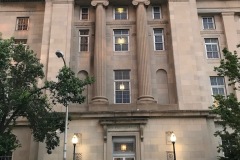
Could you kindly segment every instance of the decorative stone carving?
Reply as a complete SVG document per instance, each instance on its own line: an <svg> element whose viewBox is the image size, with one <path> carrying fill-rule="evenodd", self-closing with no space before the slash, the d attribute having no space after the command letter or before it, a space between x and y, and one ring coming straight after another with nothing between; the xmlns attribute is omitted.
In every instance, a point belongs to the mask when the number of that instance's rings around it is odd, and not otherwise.
<svg viewBox="0 0 240 160"><path fill-rule="evenodd" d="M105 6L108 6L109 2L110 1L105 0L93 1L95 0L91 1L91 5L94 6L98 6L96 5L101 4Z"/></svg>
<svg viewBox="0 0 240 160"><path fill-rule="evenodd" d="M138 5L140 3L144 3L145 5L149 5L150 4L150 0L133 0L132 3L134 5Z"/></svg>

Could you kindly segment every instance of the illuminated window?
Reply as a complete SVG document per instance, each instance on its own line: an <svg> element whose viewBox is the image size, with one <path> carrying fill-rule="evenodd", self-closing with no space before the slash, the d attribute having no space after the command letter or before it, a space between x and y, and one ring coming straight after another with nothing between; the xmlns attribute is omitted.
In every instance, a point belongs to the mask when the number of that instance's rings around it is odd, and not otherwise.
<svg viewBox="0 0 240 160"><path fill-rule="evenodd" d="M153 18L154 19L160 19L161 17L161 11L160 7L154 6L153 8L152 6Z"/></svg>
<svg viewBox="0 0 240 160"><path fill-rule="evenodd" d="M114 30L114 50L117 51L128 51L129 41L129 30L125 29L118 29Z"/></svg>
<svg viewBox="0 0 240 160"><path fill-rule="evenodd" d="M89 45L89 30L80 30L79 33L79 49L80 53L82 51L88 51Z"/></svg>
<svg viewBox="0 0 240 160"><path fill-rule="evenodd" d="M83 20L88 20L89 18L89 9L85 7L83 8L81 8L80 13L80 19Z"/></svg>
<svg viewBox="0 0 240 160"><path fill-rule="evenodd" d="M164 38L163 29L159 28L157 28L153 30L154 32L154 49L155 51L164 50Z"/></svg>
<svg viewBox="0 0 240 160"><path fill-rule="evenodd" d="M117 70L115 71L114 72L115 79L114 81L115 97L115 103L123 104L124 103L130 103L130 71L128 70Z"/></svg>
<svg viewBox="0 0 240 160"><path fill-rule="evenodd" d="M17 17L16 28L16 30L28 30L29 21L29 17Z"/></svg>
<svg viewBox="0 0 240 160"><path fill-rule="evenodd" d="M126 7L118 7L114 9L114 18L115 20L119 20L128 19L128 11Z"/></svg>
<svg viewBox="0 0 240 160"><path fill-rule="evenodd" d="M206 50L207 58L219 58L219 50L218 39L216 38L206 38L204 39L205 41L205 48Z"/></svg>
<svg viewBox="0 0 240 160"><path fill-rule="evenodd" d="M214 18L212 17L203 17L202 19L203 25L203 29L207 30L210 29L215 29Z"/></svg>
<svg viewBox="0 0 240 160"><path fill-rule="evenodd" d="M113 160L135 160L136 146L135 137L113 137L112 141L113 145Z"/></svg>

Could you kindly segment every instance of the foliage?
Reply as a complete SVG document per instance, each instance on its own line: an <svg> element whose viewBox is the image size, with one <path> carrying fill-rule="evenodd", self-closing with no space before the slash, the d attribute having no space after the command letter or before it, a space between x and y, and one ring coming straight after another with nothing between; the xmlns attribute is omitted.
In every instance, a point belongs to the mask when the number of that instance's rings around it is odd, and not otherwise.
<svg viewBox="0 0 240 160"><path fill-rule="evenodd" d="M43 66L40 61L33 52L21 44L17 45L14 45L14 39L2 40L0 38L0 155L4 155L10 153L21 145L12 131L17 124L19 119L27 119L29 126L36 141L46 143L46 147L49 153L57 146L59 145L59 137L57 134L56 130L64 131L65 117L63 113L60 113L53 110L53 106L57 104L62 104L65 106L69 103L81 103L86 99L82 94L85 85L91 84L93 81L92 77L84 80L79 80L71 69L65 66L59 70L59 74L57 76L57 82L51 81L46 81L41 87L38 83L39 80L44 80Z"/></svg>
<svg viewBox="0 0 240 160"><path fill-rule="evenodd" d="M218 152L223 152L225 156L219 156L219 160L240 160L240 102L239 102L234 94L229 94L231 95L223 96L218 95L214 96L214 97L218 105L210 107L212 113L213 113L219 116L221 120L220 119L219 124L222 126L222 130L218 131L215 132L215 136L219 136L222 140L222 144L218 146ZM225 48L223 51L224 59L222 59L219 67L215 67L214 70L217 71L219 76L224 76L228 77L229 81L229 85L235 85L234 89L237 91L239 90L240 76L240 59L238 56L236 50L234 53L230 52Z"/></svg>

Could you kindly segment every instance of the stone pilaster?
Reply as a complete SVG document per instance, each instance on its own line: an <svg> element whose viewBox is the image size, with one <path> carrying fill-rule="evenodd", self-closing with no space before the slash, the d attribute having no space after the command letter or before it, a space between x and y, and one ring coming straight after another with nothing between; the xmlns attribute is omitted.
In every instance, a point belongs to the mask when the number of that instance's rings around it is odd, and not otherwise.
<svg viewBox="0 0 240 160"><path fill-rule="evenodd" d="M239 49L236 47L239 42L238 40L237 33L236 23L234 18L235 14L234 12L224 12L223 14L222 12L222 17L223 21L225 34L227 45L228 50L232 52L237 51L238 55L240 55L240 49ZM240 92L238 91L236 91L236 95L238 99L239 101L240 99ZM238 82L236 85L237 88L240 84Z"/></svg>
<svg viewBox="0 0 240 160"><path fill-rule="evenodd" d="M94 56L94 75L95 79L94 88L94 98L92 99L92 103L95 104L103 104L108 103L108 99L106 97L106 15L104 6L106 6L110 3L106 0L93 1L91 3L91 5L96 7L96 11L95 16L96 14L95 23L95 37Z"/></svg>
<svg viewBox="0 0 240 160"><path fill-rule="evenodd" d="M138 102L141 103L153 103L155 102L153 97L151 94L151 90L152 90L151 86L150 67L150 59L148 39L148 38L147 15L145 5L149 5L151 1L147 0L132 0L132 4L137 6L136 12L137 20L136 26L137 28L137 54L138 72L139 92Z"/></svg>
<svg viewBox="0 0 240 160"><path fill-rule="evenodd" d="M170 27L171 31L172 46L169 49L169 54L173 54L174 69L175 73L177 91L179 110L187 110L198 109L196 110L207 109L212 103L210 85L209 79L206 68L207 64L205 55L202 44L201 45L202 38L200 35L200 30L199 25L192 25L195 24L199 24L198 19L197 7L196 0L189 0L187 3L186 0L169 0L168 3Z"/></svg>

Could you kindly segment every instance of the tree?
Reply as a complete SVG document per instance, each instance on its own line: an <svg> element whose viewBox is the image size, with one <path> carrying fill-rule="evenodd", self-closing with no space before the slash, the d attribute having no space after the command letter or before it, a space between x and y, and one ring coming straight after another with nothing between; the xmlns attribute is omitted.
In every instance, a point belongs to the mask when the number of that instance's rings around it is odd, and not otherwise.
<svg viewBox="0 0 240 160"><path fill-rule="evenodd" d="M88 78L84 80L81 80L76 77L74 72L69 68L65 66L59 70L59 74L57 76L57 82L51 81L45 81L41 87L38 83L39 80L44 80L43 66L40 61L33 52L21 44L17 45L14 44L14 38L6 40L0 39L0 155L7 155L21 145L17 138L13 133L13 129L18 123L18 119L25 119L27 120L35 140L39 142L45 142L48 153L50 153L55 147L59 145L59 137L56 132L56 130L64 131L65 117L63 113L60 113L53 110L53 106L57 104L62 104L65 106L69 103L82 103L85 98L82 94L85 85L89 85L93 82L93 78ZM45 94L47 90L48 94Z"/></svg>
<svg viewBox="0 0 240 160"><path fill-rule="evenodd" d="M240 103L237 99L235 95L233 93L226 96L222 96L218 95L214 96L215 99L218 105L210 107L212 113L218 115L220 119L219 123L222 127L222 130L217 131L215 132L215 136L219 136L222 140L222 144L218 146L218 152L222 151L224 154L224 156L219 156L219 160L240 160ZM228 77L230 84L229 82L230 87L232 85L237 92L240 88L239 84L240 82L240 59L238 56L236 50L234 53L230 52L225 48L223 51L224 59L221 60L220 65L219 67L215 67L214 70L217 71L219 76L224 76ZM240 46L239 44L238 47Z"/></svg>

